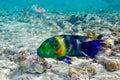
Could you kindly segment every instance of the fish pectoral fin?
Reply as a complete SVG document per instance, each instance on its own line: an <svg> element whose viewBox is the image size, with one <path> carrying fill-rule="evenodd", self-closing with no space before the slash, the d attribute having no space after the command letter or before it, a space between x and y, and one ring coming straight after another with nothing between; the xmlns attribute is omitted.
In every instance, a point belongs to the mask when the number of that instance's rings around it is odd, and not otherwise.
<svg viewBox="0 0 120 80"><path fill-rule="evenodd" d="M57 60L63 61L68 64L72 64L71 61L72 59L68 57L61 57L56 59L59 59Z"/></svg>

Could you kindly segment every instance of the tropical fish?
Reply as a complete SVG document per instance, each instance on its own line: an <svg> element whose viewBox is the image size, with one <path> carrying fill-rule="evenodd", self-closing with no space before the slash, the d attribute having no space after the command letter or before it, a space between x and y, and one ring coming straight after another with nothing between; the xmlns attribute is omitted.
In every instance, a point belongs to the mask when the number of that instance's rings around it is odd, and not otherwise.
<svg viewBox="0 0 120 80"><path fill-rule="evenodd" d="M99 51L102 46L102 40L95 40L84 42L86 41L84 41L86 37L85 36L69 35L59 35L49 38L43 42L37 50L38 57L39 56L45 58L57 58L62 60L66 62L67 63L71 63L70 60L72 60L68 57L66 56L75 57L73 56L81 57L85 56L93 58L95 58Z"/></svg>

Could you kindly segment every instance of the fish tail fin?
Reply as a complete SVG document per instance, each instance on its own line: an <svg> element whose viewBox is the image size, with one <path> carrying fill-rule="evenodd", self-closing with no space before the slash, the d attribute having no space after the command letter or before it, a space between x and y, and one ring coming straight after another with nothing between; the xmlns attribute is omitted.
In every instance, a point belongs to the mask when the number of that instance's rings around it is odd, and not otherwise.
<svg viewBox="0 0 120 80"><path fill-rule="evenodd" d="M92 58L95 58L98 53L100 50L102 46L102 40L91 40L93 41L83 42L82 41L81 47L81 51L83 51L83 53L84 53L88 56Z"/></svg>

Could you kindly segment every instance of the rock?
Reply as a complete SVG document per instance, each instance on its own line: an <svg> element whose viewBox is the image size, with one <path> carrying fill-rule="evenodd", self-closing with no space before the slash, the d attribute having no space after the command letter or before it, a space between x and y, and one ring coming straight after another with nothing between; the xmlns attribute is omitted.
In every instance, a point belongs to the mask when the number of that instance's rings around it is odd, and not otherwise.
<svg viewBox="0 0 120 80"><path fill-rule="evenodd" d="M70 79L71 80L89 80L89 76L85 75L75 74L73 74Z"/></svg>
<svg viewBox="0 0 120 80"><path fill-rule="evenodd" d="M80 24L76 24L78 25L72 26L72 31L76 33L79 33L77 32L82 33L83 33L82 30L82 25Z"/></svg>
<svg viewBox="0 0 120 80"><path fill-rule="evenodd" d="M57 61L59 62L53 62L51 63L52 65L50 69L50 71L56 74L60 74L61 76L61 72L63 74L68 74L69 67L68 69L68 67L69 65L63 62ZM49 64L50 64L50 63L49 62Z"/></svg>
<svg viewBox="0 0 120 80"><path fill-rule="evenodd" d="M110 56L112 54L112 50L110 48L106 48L104 52L107 56Z"/></svg>
<svg viewBox="0 0 120 80"><path fill-rule="evenodd" d="M114 46L114 40L110 38L107 38L105 41L108 47L109 46Z"/></svg>
<svg viewBox="0 0 120 80"><path fill-rule="evenodd" d="M91 39L97 39L97 36L95 32L94 31L90 31L87 33L87 37Z"/></svg>
<svg viewBox="0 0 120 80"><path fill-rule="evenodd" d="M94 65L90 65L90 66L86 68L87 72L92 75L95 75L97 72L96 67Z"/></svg>
<svg viewBox="0 0 120 80"><path fill-rule="evenodd" d="M120 77L119 77L113 73L112 74L110 73L102 73L100 74L95 75L93 78L89 79L92 80L120 80Z"/></svg>
<svg viewBox="0 0 120 80"><path fill-rule="evenodd" d="M68 22L72 22L70 23L75 24L79 21L83 21L84 19L84 17L77 15L72 15L68 21Z"/></svg>
<svg viewBox="0 0 120 80"><path fill-rule="evenodd" d="M69 74L70 76L74 74L81 74L80 71L79 71L74 68L70 68L69 70Z"/></svg>
<svg viewBox="0 0 120 80"><path fill-rule="evenodd" d="M90 17L89 21L90 20L96 20L95 17Z"/></svg>
<svg viewBox="0 0 120 80"><path fill-rule="evenodd" d="M120 37L120 31L118 34L117 32L117 37Z"/></svg>
<svg viewBox="0 0 120 80"><path fill-rule="evenodd" d="M56 32L60 30L59 27L58 27L54 25L52 26L51 27L51 32Z"/></svg>
<svg viewBox="0 0 120 80"><path fill-rule="evenodd" d="M20 66L21 70L25 73L42 73L46 70L47 66L47 61L46 63L45 59L39 58L38 56L34 55L26 55L24 51L20 51L22 52L18 52L20 53L18 54L16 59L15 60L16 63Z"/></svg>
<svg viewBox="0 0 120 80"><path fill-rule="evenodd" d="M103 63L105 67L108 71L112 71L110 72L116 71L120 69L120 60L118 59L107 59L107 58L103 60Z"/></svg>
<svg viewBox="0 0 120 80"><path fill-rule="evenodd" d="M69 75L71 76L75 74L77 75L81 74L82 75L88 75L90 77L96 74L97 73L96 66L87 62L84 62L76 66L71 67L69 70Z"/></svg>

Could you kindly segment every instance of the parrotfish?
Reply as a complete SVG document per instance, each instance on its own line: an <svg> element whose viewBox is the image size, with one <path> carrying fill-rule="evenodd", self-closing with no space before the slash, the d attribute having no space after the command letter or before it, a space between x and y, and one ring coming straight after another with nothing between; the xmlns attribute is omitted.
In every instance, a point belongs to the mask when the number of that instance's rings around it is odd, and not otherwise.
<svg viewBox="0 0 120 80"><path fill-rule="evenodd" d="M89 41L84 41L86 37L85 36L69 35L56 35L58 36L51 37L45 40L40 46L37 50L37 53L39 57L46 58L57 58L61 60L61 59L65 62L69 64L71 63L71 59L68 57L88 57L95 58L98 53L100 50L102 46L102 40L96 40L98 39Z"/></svg>

